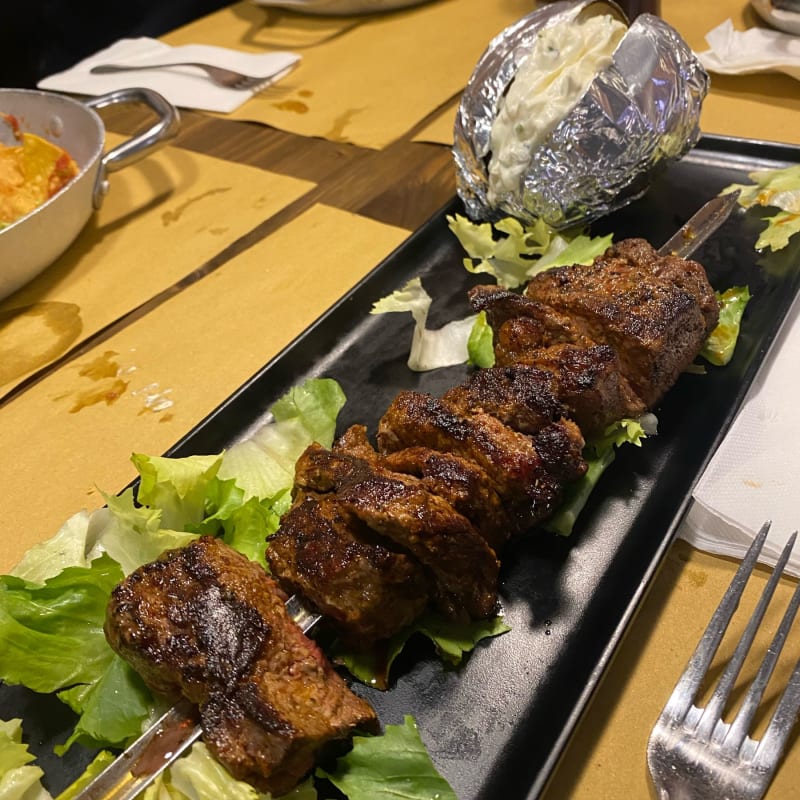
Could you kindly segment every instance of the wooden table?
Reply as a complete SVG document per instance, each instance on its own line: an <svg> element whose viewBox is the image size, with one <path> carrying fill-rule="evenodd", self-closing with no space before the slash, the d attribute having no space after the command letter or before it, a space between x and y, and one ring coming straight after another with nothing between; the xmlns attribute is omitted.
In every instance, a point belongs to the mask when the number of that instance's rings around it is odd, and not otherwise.
<svg viewBox="0 0 800 800"><path fill-rule="evenodd" d="M61 387L73 382L89 357L112 350L120 338L149 325L164 326L165 351L149 355L156 367L170 347L166 307L199 286L222 277L237 258L322 205L381 225L365 229L364 237L384 236L372 262L363 265L363 273L454 196L455 182L450 150L445 144L420 141L420 133L452 109L456 96L444 107L433 108L401 135L379 149L294 133L261 124L187 111L174 147L308 183L275 211L189 270L183 277L159 289L17 383L0 402L0 439L12 442L12 428L27 427L16 458L6 457L4 481L14 470L14 495L0 491L0 511L8 529L22 530L21 542L5 541L0 568L10 569L25 547L52 534L71 512L103 503L94 482L107 491L118 490L134 476L127 458L131 450L154 453L166 450L247 377L252 364L265 363L287 342L279 338L267 339L255 357L245 345L226 356L241 368L206 372L207 385L196 375L175 390L184 393L171 418L140 413L132 406L123 414L118 398L107 395L79 412L57 403ZM569 797L598 799L647 796L644 747L649 730L735 567L731 562L700 553L679 542L674 545L543 796L550 800ZM714 79L703 117L703 129L708 132L800 143L798 84L785 76ZM702 35L730 15L741 26L757 22L741 1L702 5L690 0L662 0L662 15L675 26L695 49L703 49ZM768 797L800 797L790 775L800 767L800 748L794 746ZM133 129L142 120L138 111L116 111L103 114L108 129L120 135ZM335 301L353 283L353 276L333 276L317 298L320 311ZM42 503L42 487L48 485L51 472L59 485L50 502ZM300 293L295 295L297 315L306 313ZM186 351L177 357L202 360L202 354ZM278 271L272 279L276 291L282 275ZM480 20L467 19L464 25L481 25Z"/></svg>

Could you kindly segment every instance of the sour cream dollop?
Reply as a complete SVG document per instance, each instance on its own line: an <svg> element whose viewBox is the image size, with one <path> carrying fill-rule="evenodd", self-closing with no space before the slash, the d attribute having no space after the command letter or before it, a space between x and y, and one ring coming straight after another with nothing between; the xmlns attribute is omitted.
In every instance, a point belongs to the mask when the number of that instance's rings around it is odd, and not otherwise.
<svg viewBox="0 0 800 800"><path fill-rule="evenodd" d="M533 152L578 103L598 73L611 64L613 53L627 29L624 24L610 15L599 15L576 21L566 21L545 28L540 31L529 54L519 67L505 95L500 101L490 134L491 154L488 170L488 201L494 203L505 193L518 191L521 178L526 173Z"/></svg>

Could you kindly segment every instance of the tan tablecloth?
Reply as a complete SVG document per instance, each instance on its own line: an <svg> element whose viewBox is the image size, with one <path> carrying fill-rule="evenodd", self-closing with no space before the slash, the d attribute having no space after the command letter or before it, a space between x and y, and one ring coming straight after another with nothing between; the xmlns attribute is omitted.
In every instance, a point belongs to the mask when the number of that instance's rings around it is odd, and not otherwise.
<svg viewBox="0 0 800 800"><path fill-rule="evenodd" d="M462 90L491 37L534 8L529 0L441 0L397 12L352 18L322 18L266 9L245 0L162 37L170 45L197 43L212 44L254 52L272 49L294 49L303 56L300 65L289 75L230 114L230 118L261 122L292 133L379 148L400 137Z"/></svg>
<svg viewBox="0 0 800 800"><path fill-rule="evenodd" d="M217 159L175 147L167 147L110 177L111 188L104 204L65 253L39 277L0 304L0 398L32 372L56 360L74 346L173 285L269 217L313 187L310 182ZM108 134L109 144L119 141L119 136Z"/></svg>

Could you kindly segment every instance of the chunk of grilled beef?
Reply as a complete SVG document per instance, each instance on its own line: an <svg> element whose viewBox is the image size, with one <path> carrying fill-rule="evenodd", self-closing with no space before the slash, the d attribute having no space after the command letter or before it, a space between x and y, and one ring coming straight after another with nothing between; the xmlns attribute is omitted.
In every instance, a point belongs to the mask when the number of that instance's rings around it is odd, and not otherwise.
<svg viewBox="0 0 800 800"><path fill-rule="evenodd" d="M594 343L583 326L568 314L561 313L551 307L525 295L494 285L478 285L467 292L471 305L477 311L485 311L488 323L496 335L509 323L523 321L524 337L528 347L534 346L542 348L565 343L590 346Z"/></svg>
<svg viewBox="0 0 800 800"><path fill-rule="evenodd" d="M591 343L611 345L618 354L623 374L648 408L657 402L691 363L699 352L718 315L705 300L707 292L714 293L704 280L708 291L701 291L702 272L689 267L682 273L674 260L665 265L654 252L652 259L642 242L612 248L589 266L577 265L553 268L534 276L525 287L525 296L568 317Z"/></svg>
<svg viewBox="0 0 800 800"><path fill-rule="evenodd" d="M508 366L499 366L477 370L463 383L447 391L441 398L459 413L465 416L476 413L490 414L518 432L532 434L566 416L567 410L556 394L556 381L553 374L529 365L516 364Z"/></svg>
<svg viewBox="0 0 800 800"><path fill-rule="evenodd" d="M567 409L567 415L577 423L585 438L590 439L602 434L609 424L624 418L637 418L648 409L637 395L621 372L619 360L615 350L606 344L586 347L567 344L555 345L546 348L526 347L523 337L517 336L514 351L507 347L508 340L503 333L517 321L510 321L502 330L496 350L498 364L528 364L551 374L554 379L554 392Z"/></svg>
<svg viewBox="0 0 800 800"><path fill-rule="evenodd" d="M511 507L505 505L485 471L474 462L450 453L444 453L423 447L410 447L384 456L384 463L390 470L417 476L428 491L443 498L458 512L468 519L496 554L500 554L508 539L521 530L524 522L515 516Z"/></svg>
<svg viewBox="0 0 800 800"><path fill-rule="evenodd" d="M332 493L319 494L300 491L289 511L283 515L278 531L271 537L266 556L272 574L287 592L297 593L308 600L324 615L335 623L343 638L358 647L390 636L413 622L427 607L429 594L427 574L418 562L407 554L391 547L391 543L378 537L362 522L344 509Z"/></svg>
<svg viewBox="0 0 800 800"><path fill-rule="evenodd" d="M404 391L397 395L379 422L377 438L380 452L389 453L409 447L420 446L454 454L475 462L488 474L501 498L522 512L530 525L547 517L555 509L562 495L563 481L549 472L531 437L513 430L490 414L480 413L464 416L443 400L424 393ZM574 478L580 477L586 470L586 462L567 459L574 469ZM569 433L580 435L574 428Z"/></svg>
<svg viewBox="0 0 800 800"><path fill-rule="evenodd" d="M668 281L694 297L706 322L706 336L708 336L717 324L719 315L719 304L702 265L695 261L673 255L661 256L646 240L638 238L624 240L612 246L605 254L605 258L624 259L630 264L646 267L655 275Z"/></svg>
<svg viewBox="0 0 800 800"><path fill-rule="evenodd" d="M499 563L494 552L470 522L442 498L429 492L420 481L412 476L396 473L358 457L330 451L314 443L302 454L296 465L296 485L304 490L318 492L333 491L339 504L374 531L390 540L416 558L432 576L434 600L442 612L455 619L484 618L496 611Z"/></svg>
<svg viewBox="0 0 800 800"><path fill-rule="evenodd" d="M509 537L520 530L520 522L503 503L488 475L474 462L450 453L444 453L423 447L412 447L384 455L378 454L368 439L365 425L352 425L334 442L333 451L357 456L373 463L377 463L392 471L416 476L428 491L443 498L457 511L468 519L498 555Z"/></svg>
<svg viewBox="0 0 800 800"><path fill-rule="evenodd" d="M318 751L329 743L349 737L355 729L377 730L377 718L370 705L350 691L314 642L306 638L284 609L285 596L263 568L216 539L204 537L136 570L112 591L104 630L111 647L134 668L154 691L173 697L180 695L199 705L205 743L233 776L279 796L294 787L313 766Z"/></svg>

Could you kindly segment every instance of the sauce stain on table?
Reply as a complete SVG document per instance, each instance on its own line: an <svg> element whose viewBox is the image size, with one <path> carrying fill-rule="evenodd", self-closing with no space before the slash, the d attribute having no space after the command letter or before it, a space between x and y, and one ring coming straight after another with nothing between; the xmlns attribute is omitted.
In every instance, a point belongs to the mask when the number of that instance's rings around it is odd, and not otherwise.
<svg viewBox="0 0 800 800"><path fill-rule="evenodd" d="M6 384L42 367L65 353L80 336L83 326L79 306L73 303L48 301L0 311L0 385Z"/></svg>
<svg viewBox="0 0 800 800"><path fill-rule="evenodd" d="M171 224L179 221L184 211L191 206L196 204L208 197L218 194L230 191L232 187L220 187L222 188L212 189L197 196L189 198L173 210L163 211L162 218L162 223L165 228Z"/></svg>

